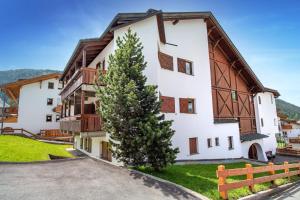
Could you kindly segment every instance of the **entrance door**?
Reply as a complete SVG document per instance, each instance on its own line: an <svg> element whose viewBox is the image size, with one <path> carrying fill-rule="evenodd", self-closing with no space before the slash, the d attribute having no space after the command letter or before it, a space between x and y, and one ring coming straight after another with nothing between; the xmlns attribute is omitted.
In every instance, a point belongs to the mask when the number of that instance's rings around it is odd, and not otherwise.
<svg viewBox="0 0 300 200"><path fill-rule="evenodd" d="M109 144L108 142L102 141L101 143L102 149L102 151L101 158L108 161L112 161L112 157L110 149Z"/></svg>
<svg viewBox="0 0 300 200"><path fill-rule="evenodd" d="M250 159L253 159L258 160L257 151L257 149L255 145L253 144L252 144L249 149L248 155Z"/></svg>

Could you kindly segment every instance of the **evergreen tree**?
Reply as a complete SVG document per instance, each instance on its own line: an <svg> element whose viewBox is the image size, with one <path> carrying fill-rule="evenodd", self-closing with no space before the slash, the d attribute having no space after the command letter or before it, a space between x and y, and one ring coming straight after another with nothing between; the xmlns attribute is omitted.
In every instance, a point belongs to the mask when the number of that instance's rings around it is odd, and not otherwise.
<svg viewBox="0 0 300 200"><path fill-rule="evenodd" d="M178 148L172 149L171 139L175 132L171 129L172 121L163 120L164 116L160 114L160 103L157 92L157 87L152 85L146 85L147 78L142 74L147 64L144 60L142 52L143 47L136 34L129 29L125 36L116 39L117 47L113 55L109 55L109 68L105 75L99 71L97 95L100 101L100 107L99 112L102 117L104 124L104 129L111 137L110 141L112 153L119 161L136 166L148 164L156 170L161 169L174 161L178 152Z"/></svg>

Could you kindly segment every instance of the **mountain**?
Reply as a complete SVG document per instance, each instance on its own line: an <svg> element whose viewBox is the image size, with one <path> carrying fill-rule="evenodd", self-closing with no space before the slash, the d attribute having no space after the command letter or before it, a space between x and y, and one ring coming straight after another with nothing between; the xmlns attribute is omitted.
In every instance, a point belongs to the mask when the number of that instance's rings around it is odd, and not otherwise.
<svg viewBox="0 0 300 200"><path fill-rule="evenodd" d="M283 114L287 115L289 119L291 119L300 120L300 107L297 106L280 99L277 99L276 102L276 104L278 112Z"/></svg>
<svg viewBox="0 0 300 200"><path fill-rule="evenodd" d="M40 69L14 69L16 70L12 70L0 71L0 85L5 83L17 81L19 79L25 79L47 74L61 72L56 70L52 70L44 69L46 70Z"/></svg>

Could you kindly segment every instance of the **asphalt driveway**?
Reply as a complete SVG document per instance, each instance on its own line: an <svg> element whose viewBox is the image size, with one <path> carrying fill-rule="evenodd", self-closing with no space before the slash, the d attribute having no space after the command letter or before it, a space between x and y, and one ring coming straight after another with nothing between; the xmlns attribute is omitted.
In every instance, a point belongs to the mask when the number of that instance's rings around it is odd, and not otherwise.
<svg viewBox="0 0 300 200"><path fill-rule="evenodd" d="M112 166L103 162L93 160L89 158L85 158L80 160L35 164L8 164L0 165L0 200L12 200L16 199L29 200L61 200L70 199L75 200L79 199L98 200L117 200L121 199L140 200L158 200L160 199L165 200L178 199L176 200L197 199L178 188L165 183L162 183L138 174L133 173L121 168Z"/></svg>

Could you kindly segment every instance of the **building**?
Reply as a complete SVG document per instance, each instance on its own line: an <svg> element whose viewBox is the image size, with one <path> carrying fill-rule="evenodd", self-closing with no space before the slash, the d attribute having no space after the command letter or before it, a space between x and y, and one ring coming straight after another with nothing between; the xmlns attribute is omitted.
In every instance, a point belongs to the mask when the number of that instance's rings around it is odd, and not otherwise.
<svg viewBox="0 0 300 200"><path fill-rule="evenodd" d="M281 114L279 114L280 118L280 124L282 136L286 138L291 138L300 137L300 122L299 122L296 120L294 120L288 119L288 116Z"/></svg>
<svg viewBox="0 0 300 200"><path fill-rule="evenodd" d="M24 129L35 134L40 133L41 130L50 129L59 129L59 125L60 113L55 112L55 108L61 103L59 93L61 89L61 84L59 84L59 78L61 74L56 73L36 77L29 79L25 79L19 80L15 82L5 84L0 86L1 90L9 97L10 101L10 106L5 108L5 115L2 119L4 123L3 127L9 129L9 128L18 129Z"/></svg>
<svg viewBox="0 0 300 200"><path fill-rule="evenodd" d="M274 99L279 96L279 92L264 87L235 47L211 12L164 12L151 9L144 13L120 13L115 17L101 36L97 38L80 40L67 64L61 77L64 86L61 95L63 104L61 126L61 130L74 134L75 147L91 156L115 162L109 151L108 142L109 134L101 131L101 120L95 111L98 104L93 86L97 69L108 70L108 56L113 53L116 47L116 39L126 33L129 27L136 32L144 47L143 52L148 65L144 72L149 84L157 85L162 103L162 111L167 119L174 119L173 128L176 132L172 140L173 145L179 148L180 152L177 156L177 160L222 159L243 157L263 160L267 160L266 152L275 154L276 143L275 134L279 132L276 117L276 107Z"/></svg>

